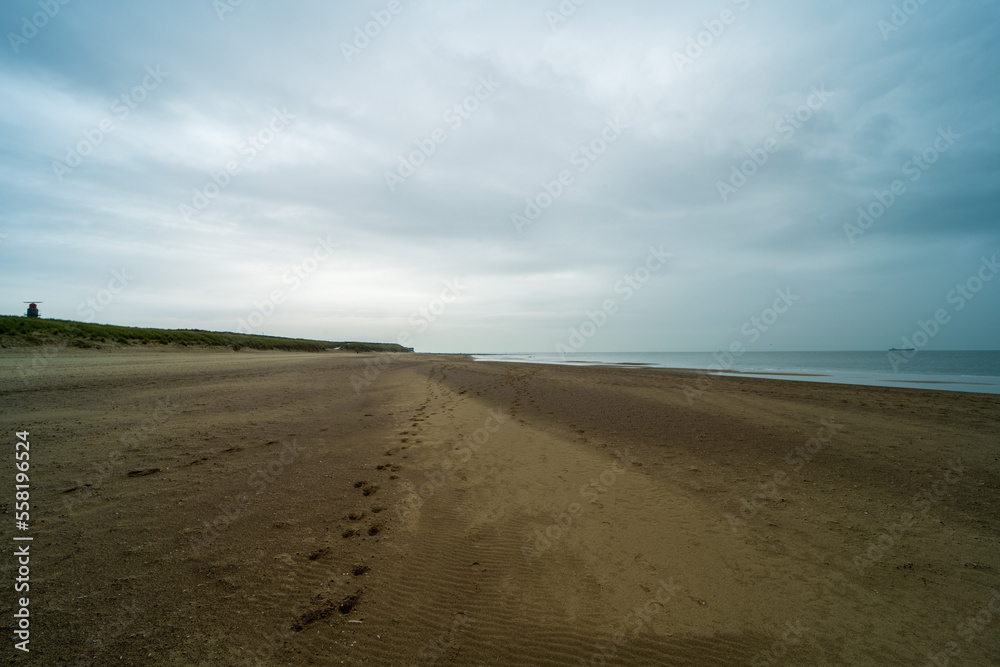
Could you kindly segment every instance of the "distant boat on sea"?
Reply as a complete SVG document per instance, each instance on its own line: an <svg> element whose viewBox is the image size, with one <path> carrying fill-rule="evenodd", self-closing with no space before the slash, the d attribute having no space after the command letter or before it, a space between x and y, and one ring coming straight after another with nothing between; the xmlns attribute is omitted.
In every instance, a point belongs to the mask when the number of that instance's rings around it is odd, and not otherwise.
<svg viewBox="0 0 1000 667"><path fill-rule="evenodd" d="M915 351L915 348L894 348L894 347L889 349L890 352L895 351L901 352L904 351Z"/></svg>

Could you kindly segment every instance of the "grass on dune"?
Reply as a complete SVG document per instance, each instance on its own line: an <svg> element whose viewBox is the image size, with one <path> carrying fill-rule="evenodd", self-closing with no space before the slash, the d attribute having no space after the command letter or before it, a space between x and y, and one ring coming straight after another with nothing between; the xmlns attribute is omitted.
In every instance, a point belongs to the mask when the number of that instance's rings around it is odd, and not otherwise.
<svg viewBox="0 0 1000 667"><path fill-rule="evenodd" d="M190 329L157 329L86 323L63 320L0 315L0 347L10 347L61 344L82 348L99 348L108 346L161 345L176 345L190 347L226 347L236 350L244 349L267 350L307 351L321 352L334 348L363 352L407 352L412 350L394 343L342 342L326 341Z"/></svg>

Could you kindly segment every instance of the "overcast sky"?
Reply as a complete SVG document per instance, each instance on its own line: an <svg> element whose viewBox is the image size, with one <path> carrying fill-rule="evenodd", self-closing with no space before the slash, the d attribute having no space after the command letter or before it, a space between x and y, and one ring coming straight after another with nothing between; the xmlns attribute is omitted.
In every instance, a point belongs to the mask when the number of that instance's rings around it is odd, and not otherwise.
<svg viewBox="0 0 1000 667"><path fill-rule="evenodd" d="M1000 277L988 261L1000 253L1000 12L996 0L813 3L751 0L678 2L404 0L360 2L6 0L0 9L0 199L1 313L24 314L22 300L41 300L41 316L139 326L233 330L335 340L407 341L419 351L483 352L550 351L574 337L582 351L719 350L741 341L750 350L880 350L893 346L945 311L927 349L1000 349Z"/></svg>

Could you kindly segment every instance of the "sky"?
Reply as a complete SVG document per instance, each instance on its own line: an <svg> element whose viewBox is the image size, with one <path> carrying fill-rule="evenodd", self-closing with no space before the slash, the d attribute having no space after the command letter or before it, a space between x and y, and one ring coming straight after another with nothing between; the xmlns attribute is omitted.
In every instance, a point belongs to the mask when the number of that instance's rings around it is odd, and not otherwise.
<svg viewBox="0 0 1000 667"><path fill-rule="evenodd" d="M779 350L883 350L917 337L926 349L1000 349L1000 84L1000 6L993 0L845 0L835 3L745 0L674 2L411 0L341 3L312 1L216 0L145 1L7 0L0 8L0 314L24 314L24 300L39 300L42 317L141 326L248 332L319 339L401 342L419 351L479 352Z"/></svg>

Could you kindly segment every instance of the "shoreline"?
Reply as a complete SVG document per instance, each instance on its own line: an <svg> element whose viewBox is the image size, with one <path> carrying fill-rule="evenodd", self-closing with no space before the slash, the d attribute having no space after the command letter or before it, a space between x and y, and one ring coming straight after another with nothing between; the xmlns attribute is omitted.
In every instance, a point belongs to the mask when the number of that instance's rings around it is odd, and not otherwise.
<svg viewBox="0 0 1000 667"><path fill-rule="evenodd" d="M550 366L583 367L601 367L631 369L652 369L697 375L738 377L755 376L765 379L784 380L788 379L827 384L878 387L894 387L900 384L927 385L939 385L931 387L911 387L918 389L972 393L1000 394L1000 376L952 374L890 373L857 369L827 369L751 370L725 369L717 367L684 367L668 366L653 362L624 362L593 360L567 360L533 359L534 355L502 355L470 354L475 361L490 363L523 363ZM509 359L491 359L490 356L509 356Z"/></svg>

